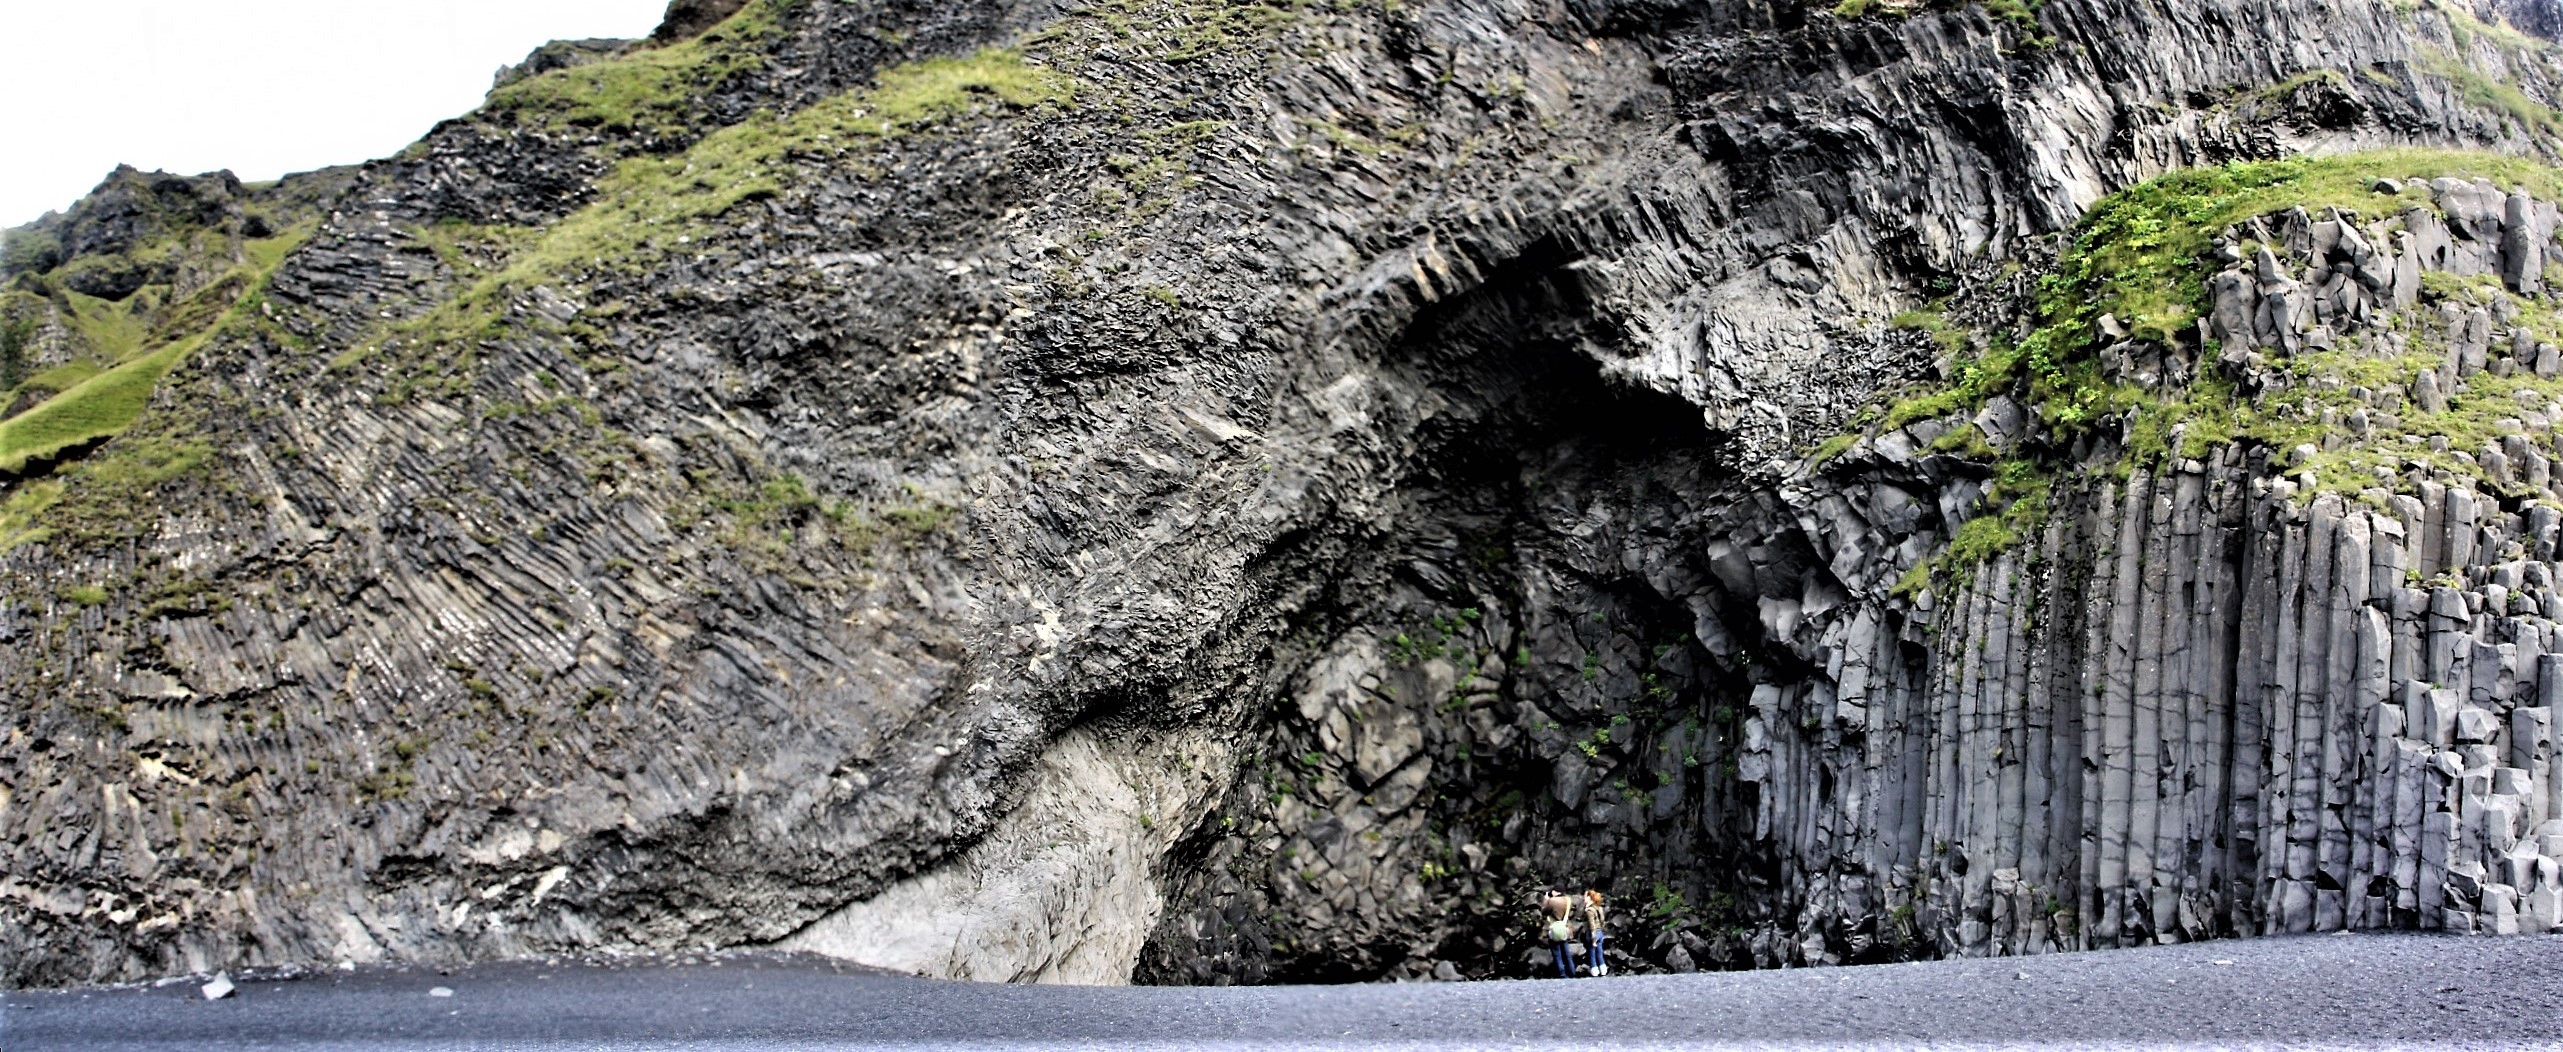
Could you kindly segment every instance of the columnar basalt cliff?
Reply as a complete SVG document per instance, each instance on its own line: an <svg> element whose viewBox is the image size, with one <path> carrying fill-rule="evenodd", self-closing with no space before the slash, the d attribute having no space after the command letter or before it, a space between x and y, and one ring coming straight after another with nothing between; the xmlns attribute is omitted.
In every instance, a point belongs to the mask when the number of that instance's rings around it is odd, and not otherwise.
<svg viewBox="0 0 2563 1052"><path fill-rule="evenodd" d="M1800 604L1763 602L1764 639L1787 645L1806 670L1756 690L1745 718L1743 780L1757 784L1754 831L1779 847L1784 884L1805 896L1794 933L1806 959L1825 959L1872 938L1922 935L1944 952L2013 953L2262 933L2416 926L2516 934L2563 925L2553 733L2556 524L2551 458L2563 394L2541 268L2557 247L2552 203L2444 177L2406 192L2390 180L2317 218L2300 208L2247 221L2209 251L2239 265L2211 278L2213 312L2193 339L2149 347L2132 339L2102 353L2150 389L2171 375L2224 371L2248 392L2230 403L2139 407L2119 435L2086 444L2077 471L1956 527L1917 495L1950 494L1915 463L1916 451L2000 444L2016 454L2043 435L2011 399L1864 437L1791 496L1798 519L1773 531L1827 568ZM2005 536L1955 578L1907 570L1911 604L1877 603L1899 568L1880 543L1934 528L1963 537L1990 524ZM2140 433L2152 414L2172 425L2150 458ZM2222 348L2221 363L2179 358L2202 345Z"/></svg>
<svg viewBox="0 0 2563 1052"><path fill-rule="evenodd" d="M1613 947L1633 970L1890 960L2351 927L2544 930L2558 917L2556 442L2563 406L2553 292L2563 77L2544 0L2007 0L1992 4L1606 0L911 2L896 0L685 1L651 41L551 48L503 74L486 104L394 158L265 187L120 173L81 207L8 234L0 299L0 470L0 979L69 984L227 965L772 944L973 979L1208 982L1521 975L1535 965L1526 897L1545 885L1607 887L1628 923Z"/></svg>

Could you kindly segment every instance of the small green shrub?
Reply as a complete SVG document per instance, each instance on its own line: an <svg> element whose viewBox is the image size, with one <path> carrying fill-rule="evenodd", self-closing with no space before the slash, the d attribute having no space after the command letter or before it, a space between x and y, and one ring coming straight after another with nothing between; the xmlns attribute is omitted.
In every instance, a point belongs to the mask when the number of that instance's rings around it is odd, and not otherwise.
<svg viewBox="0 0 2563 1052"><path fill-rule="evenodd" d="M1985 0L1985 9L1996 18L2011 22L2024 28L2036 28L2036 12L2044 0Z"/></svg>
<svg viewBox="0 0 2563 1052"><path fill-rule="evenodd" d="M1651 900L1646 909L1647 915L1660 922L1671 924L1687 923L1691 918L1691 910L1682 893L1659 880L1653 884Z"/></svg>
<svg viewBox="0 0 2563 1052"><path fill-rule="evenodd" d="M12 391L28 379L28 348L32 341L36 327L36 320L30 316L18 317L0 317L0 392Z"/></svg>

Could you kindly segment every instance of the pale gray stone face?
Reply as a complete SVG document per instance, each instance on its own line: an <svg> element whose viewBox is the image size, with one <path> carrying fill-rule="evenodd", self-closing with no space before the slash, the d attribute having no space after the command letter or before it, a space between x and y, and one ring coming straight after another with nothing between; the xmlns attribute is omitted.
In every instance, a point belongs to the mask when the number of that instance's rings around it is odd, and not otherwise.
<svg viewBox="0 0 2563 1052"><path fill-rule="evenodd" d="M2119 426L2068 436L2017 390L1862 437L1819 464L1804 451L1961 356L1889 318L1929 304L1977 336L2022 334L2062 235L2103 195L2185 166L2421 143L2537 152L2539 133L2424 70L2454 50L2446 20L2364 0L2047 0L2027 26L1972 8L1846 21L1808 4L1449 0L1327 7L1178 44L1040 4L841 2L794 5L752 56L641 117L493 110L442 126L403 156L277 188L122 180L55 238L93 293L194 289L244 248L250 208L302 209L314 233L159 390L138 428L8 491L65 495L0 567L0 980L55 985L239 965L790 944L946 976L1087 982L1489 977L1541 969L1528 898L1543 886L1611 894L1613 973L2065 950L2339 928L2552 929L2563 831L2553 715L2563 683L2553 445L2563 406L2526 399L2478 449L2406 424L2563 367L2543 317L2556 202L2484 181L2406 178L2374 215L2290 207L2237 222L2202 263L2200 329L2165 347L2112 316L2095 364L2139 387L2222 377L2259 405L2286 407L2306 355L2428 360L2281 449L2219 443L2119 473ZM1068 103L1000 105L992 83L892 134L841 122L742 172L722 166L832 98L880 121L901 97L849 94L993 45L1080 80ZM2038 456L2063 476L2048 514L1971 572L1898 589L1976 518L2006 458ZM2393 469L2371 490L2316 471L2325 455L2410 434L2476 472ZM80 468L140 447L196 458L112 516ZM678 202L741 194L702 225L667 217L587 240L643 177ZM207 239L148 267L114 266L183 198ZM631 61L601 42L539 52L503 91ZM2533 49L2477 73L2553 98L2563 70ZM735 4L685 4L684 45Z"/></svg>

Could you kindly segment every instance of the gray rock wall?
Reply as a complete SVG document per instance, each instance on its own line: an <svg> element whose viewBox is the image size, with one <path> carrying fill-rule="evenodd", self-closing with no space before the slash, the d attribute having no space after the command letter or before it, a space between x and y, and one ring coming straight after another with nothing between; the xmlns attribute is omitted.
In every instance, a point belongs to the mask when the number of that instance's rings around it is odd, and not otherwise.
<svg viewBox="0 0 2563 1052"><path fill-rule="evenodd" d="M2384 512L2264 476L2229 449L2208 459L2093 487L2084 506L2022 549L1997 558L1911 621L1860 612L1826 630L1824 654L1840 678L1756 693L1744 779L1763 783L1756 828L1778 840L1811 895L1800 933L1812 936L1911 904L1913 921L1953 953L2023 953L2223 936L2381 927L2540 932L2556 924L2551 717L2552 529L2536 535L2522 516L2489 515L2466 487L2432 487ZM1819 780L1843 787L1828 803L1815 791Z"/></svg>
<svg viewBox="0 0 2563 1052"><path fill-rule="evenodd" d="M2321 408L2321 443L2265 454L2232 444L2114 479L2064 483L2070 499L2025 543L1903 609L1858 603L1794 634L1822 677L1755 693L1744 779L1762 782L1755 831L1779 840L1810 898L1799 925L1809 959L1864 916L1903 909L1951 953L2019 953L2220 936L2386 927L2538 933L2558 924L2553 717L2558 517L2549 463L2558 411L2541 309L2541 258L2554 247L2551 205L2477 183L2439 179L2379 220L2295 212L2249 222L2219 249L2233 259L2259 244L2257 263L2215 279L2216 315L2203 323L2264 405L2350 385L2343 362L2421 362L2413 391L2354 389L2356 421ZM1822 493L1811 500L1816 543L1854 593L1881 587L1899 566L1875 561L1878 509L1910 501L1872 486ZM2429 405L2471 397L2512 403L2492 445L2453 457ZM2422 299L2427 280L2480 275L2470 294ZM1889 435L1883 460L1893 461L1911 438Z"/></svg>
<svg viewBox="0 0 2563 1052"><path fill-rule="evenodd" d="M1704 477L1689 446L1535 452L1524 490L1414 515L1458 534L1389 550L1389 611L1315 656L1235 810L1260 819L1205 851L1204 907L1170 919L1142 973L1160 979L1536 973L1527 893L1546 886L1600 885L1623 897L1629 966L1683 968L2059 950L2345 927L2541 931L2553 925L2550 673L2541 672L2558 524L2551 464L2562 406L2538 261L2556 247L2546 204L2460 180L2385 185L2358 214L2274 212L2225 233L2210 315L2175 348L2128 340L2098 349L2111 377L2170 391L2214 370L2274 423L2305 425L2310 445L2187 441L2189 429L2220 426L2205 404L2168 439L2189 454L2145 461L2116 429L2078 441L2045 515L2002 555L1909 598L1896 594L1975 514L1998 465L1940 451L1964 427L2013 456L2053 437L2010 399L1875 435L1786 484ZM2469 452L2448 439L2478 426L2493 437ZM2494 871L2524 881L2484 895Z"/></svg>
<svg viewBox="0 0 2563 1052"><path fill-rule="evenodd" d="M1904 378L1928 373L1936 348L1876 323L1952 284L1999 284L2103 192L2181 166L2312 149L2415 143L2542 151L2521 117L2471 102L2453 68L2552 98L2552 61L2389 2L2049 0L2029 27L1972 8L1844 23L1821 4L1440 3L1169 18L1172 6L860 2L791 5L754 47L628 124L495 106L358 172L243 325L224 329L166 382L134 429L49 477L10 483L0 566L0 976L58 984L240 965L811 941L870 955L830 931L1009 931L993 950L900 959L950 975L1223 981L1518 972L1526 947L1514 908L1537 883L1609 882L1649 967L1858 959L1995 945L1994 894L2042 910L2116 798L2150 824L2074 891L2076 932L2155 930L2153 887L2206 871L2161 863L2165 808L2057 765L2106 721L2025 692L2120 682L2133 741L2164 738L2164 672L2076 671L2122 637L2057 611L2144 589L2153 534L2114 518L2040 543L2056 603L2028 608L2005 574L1916 611L1883 592L1973 506L1984 473L1891 435L1844 463L1876 478L1794 479L1792 453ZM994 44L1077 82L1069 102L1007 104L981 89L890 133L800 123L892 76ZM1025 824L1080 792L1165 789L1081 752L1105 731L1237 757L1142 823L1104 807L1058 855ZM685 167L755 177L760 191L690 224ZM2229 453L2216 492L2180 512L2254 522L2250 458ZM984 874L994 890L910 927L912 907ZM1027 901L1094 923L1095 961Z"/></svg>

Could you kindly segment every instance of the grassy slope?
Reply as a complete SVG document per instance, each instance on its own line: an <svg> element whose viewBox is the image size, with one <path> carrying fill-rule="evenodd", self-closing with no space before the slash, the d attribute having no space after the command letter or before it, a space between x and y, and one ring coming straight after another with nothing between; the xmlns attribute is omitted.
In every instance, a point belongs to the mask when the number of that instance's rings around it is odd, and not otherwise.
<svg viewBox="0 0 2563 1052"><path fill-rule="evenodd" d="M135 315L132 303L111 303L72 293L71 323L89 342L91 356L33 376L25 384L52 387L61 392L0 423L0 472L17 473L31 462L119 433L140 417L159 381L209 338L242 305L258 294L274 267L306 234L296 232L248 243L245 260L228 275L148 321Z"/></svg>
<svg viewBox="0 0 2563 1052"><path fill-rule="evenodd" d="M596 201L529 239L500 267L424 317L380 334L379 339L339 355L332 365L348 368L385 349L436 350L436 360L470 363L479 343L502 333L507 303L521 291L594 266L634 268L712 232L713 221L738 204L773 196L793 175L786 156L843 159L888 138L916 132L983 107L1016 109L1068 105L1076 95L1076 81L1006 50L988 49L968 56L929 58L880 71L873 87L835 96L787 116L760 114L707 135L677 155L629 157L598 183ZM589 84L620 92L618 75L604 74L560 86L564 112L587 113L591 106L575 93ZM391 400L398 401L423 385L395 384ZM440 375L449 384L462 377L447 370ZM760 11L752 5L740 18Z"/></svg>
<svg viewBox="0 0 2563 1052"><path fill-rule="evenodd" d="M628 156L598 184L595 203L540 231L421 231L431 246L471 235L505 246L504 258L461 293L424 317L392 327L332 361L344 369L389 348L404 350L385 401L420 393L458 394L481 345L514 325L504 307L517 292L596 266L637 267L708 231L727 209L780 192L794 169L786 155L842 157L977 111L1069 106L1079 89L1075 79L1000 48L964 56L931 58L881 70L872 87L836 96L790 115L762 114L703 136L680 153ZM494 93L482 115L530 126L627 129L655 134L681 132L693 97L758 65L783 11L802 0L758 0L717 29L692 40L528 79ZM100 353L92 377L63 371L46 379L77 382L43 404L0 424L0 469L16 471L35 459L122 434L142 416L158 383L249 304L290 245L251 243L238 281L239 298L192 314L202 324L182 332L165 325L140 334L114 304L83 304L76 323ZM152 488L203 461L205 448L182 421L117 439L59 476L20 486L0 506L0 549L47 537L91 538L141 505Z"/></svg>

